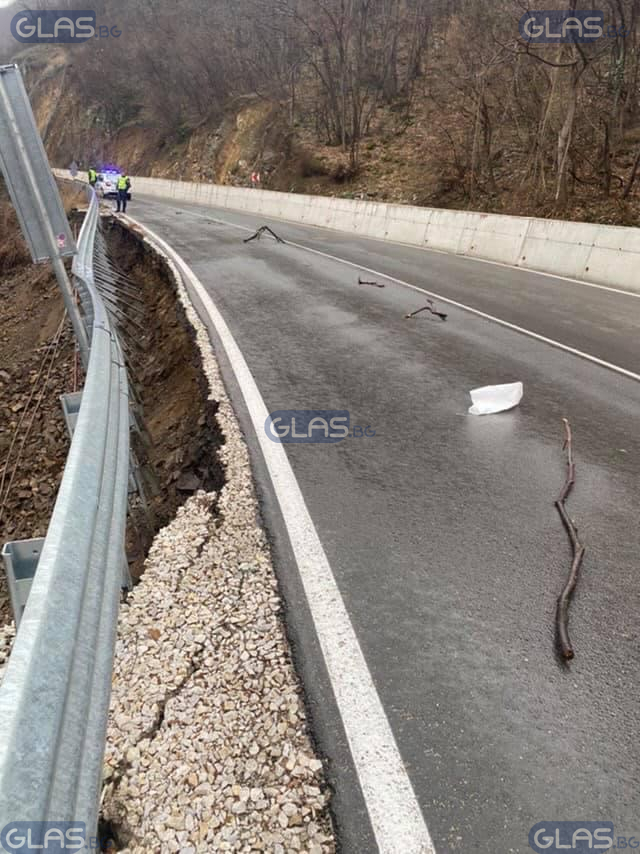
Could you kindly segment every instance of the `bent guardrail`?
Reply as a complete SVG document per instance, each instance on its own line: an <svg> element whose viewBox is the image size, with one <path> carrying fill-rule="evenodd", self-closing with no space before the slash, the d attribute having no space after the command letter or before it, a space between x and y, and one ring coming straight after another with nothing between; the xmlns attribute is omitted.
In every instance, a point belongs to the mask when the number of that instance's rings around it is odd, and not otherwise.
<svg viewBox="0 0 640 854"><path fill-rule="evenodd" d="M129 400L127 374L118 338L93 279L93 251L100 210L93 192L80 237L74 266L90 347L82 401L63 478L36 573L0 691L0 830L10 822L84 822L89 836L94 836L96 830L121 580L127 510L129 465Z"/></svg>

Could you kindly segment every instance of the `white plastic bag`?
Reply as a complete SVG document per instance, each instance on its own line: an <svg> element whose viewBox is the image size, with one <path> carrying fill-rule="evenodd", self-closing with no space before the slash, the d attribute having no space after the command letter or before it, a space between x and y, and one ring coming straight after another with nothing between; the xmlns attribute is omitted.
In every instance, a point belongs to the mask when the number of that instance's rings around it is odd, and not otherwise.
<svg viewBox="0 0 640 854"><path fill-rule="evenodd" d="M470 394L473 403L468 412L473 415L487 415L501 412L512 409L519 404L523 396L523 382L484 387L472 390Z"/></svg>

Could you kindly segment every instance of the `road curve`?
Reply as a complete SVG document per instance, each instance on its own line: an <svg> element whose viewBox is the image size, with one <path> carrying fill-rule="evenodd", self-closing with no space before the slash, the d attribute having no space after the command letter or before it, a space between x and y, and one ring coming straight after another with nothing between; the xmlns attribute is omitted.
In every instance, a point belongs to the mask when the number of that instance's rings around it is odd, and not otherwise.
<svg viewBox="0 0 640 854"><path fill-rule="evenodd" d="M380 277L385 274L632 373L639 373L640 298L496 265L241 214L139 198L133 214L175 248L206 288L242 351L268 409L348 409L354 425L371 426L377 435L330 445L288 445L287 455L328 560L437 852L526 852L529 828L541 820L610 819L618 836L640 836L640 793L637 786L640 661L638 638L638 502L640 386L634 379L449 303L445 323L425 313L410 321L404 316L426 302L421 293ZM287 621L319 745L327 758L342 851L366 854L382 847L371 822L343 725L287 532L247 409L224 353L220 353L223 370L250 444L258 488L287 605ZM566 475L561 418L567 416L573 427L578 480L569 505L588 550L570 621L577 658L566 668L554 655L553 609L570 564L569 546L553 504ZM518 410L485 419L468 416L468 391L478 385L515 380L523 381L526 395ZM248 231L268 222L292 246L265 239L244 245ZM358 284L358 268L377 271L384 289Z"/></svg>

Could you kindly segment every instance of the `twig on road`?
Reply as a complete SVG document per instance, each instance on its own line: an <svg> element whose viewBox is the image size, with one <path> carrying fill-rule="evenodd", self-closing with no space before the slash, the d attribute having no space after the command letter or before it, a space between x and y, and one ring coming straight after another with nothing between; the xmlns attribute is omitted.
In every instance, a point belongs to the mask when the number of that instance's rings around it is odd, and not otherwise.
<svg viewBox="0 0 640 854"><path fill-rule="evenodd" d="M358 285L366 285L375 287L380 288L385 288L385 283L379 283L376 281L368 281L362 280L360 276L358 279Z"/></svg>
<svg viewBox="0 0 640 854"><path fill-rule="evenodd" d="M258 229L251 237L247 238L243 241L245 244L250 242L256 239L260 240L263 234L267 233L271 235L278 243L284 244L286 242L278 236L270 227L265 225Z"/></svg>
<svg viewBox="0 0 640 854"><path fill-rule="evenodd" d="M434 305L433 300L429 299L427 305L405 316L405 319L409 319L414 317L423 311L427 311L436 316L440 317L444 322L447 318L449 316L445 313L440 312L434 309Z"/></svg>
<svg viewBox="0 0 640 854"><path fill-rule="evenodd" d="M575 484L576 468L573 456L572 433L569 421L563 417L565 429L565 441L563 447L567 452L567 477L563 488L558 499L555 504L571 543L573 559L568 580L557 601L556 620L557 639L560 653L563 658L568 661L574 658L574 651L568 634L568 619L569 605L577 584L581 567L586 550L579 539L577 527L569 515L566 508L566 502Z"/></svg>

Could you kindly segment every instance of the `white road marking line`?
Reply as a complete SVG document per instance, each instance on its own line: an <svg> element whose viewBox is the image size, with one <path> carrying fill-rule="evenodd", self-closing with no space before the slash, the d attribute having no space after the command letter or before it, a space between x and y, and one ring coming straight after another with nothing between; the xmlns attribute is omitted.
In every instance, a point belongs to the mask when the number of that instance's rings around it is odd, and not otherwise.
<svg viewBox="0 0 640 854"><path fill-rule="evenodd" d="M586 360L640 382L640 375L621 367L542 335L466 305L423 288L375 270L317 250L287 240L287 245L292 245L310 252L386 279L406 288L416 291L514 331Z"/></svg>
<svg viewBox="0 0 640 854"><path fill-rule="evenodd" d="M563 351L615 372L636 381L640 381L640 374L631 371L560 342L509 322L429 290L373 269L287 239L286 244L385 279L401 286L423 294L492 322ZM185 209L189 213L197 217L202 218L235 228L250 232L256 230L241 225L201 214ZM615 291L629 296L640 296L624 291ZM512 269L524 272L529 272L516 267Z"/></svg>
<svg viewBox="0 0 640 854"><path fill-rule="evenodd" d="M305 591L370 817L380 854L435 854L435 849L383 707L331 568L283 446L269 441L264 430L268 410L247 364L225 321L204 287L181 257L160 237L133 218L126 219L138 228L172 260L198 296L217 332L244 398L278 499Z"/></svg>
<svg viewBox="0 0 640 854"><path fill-rule="evenodd" d="M530 274L559 280L582 286L606 291L635 298L640 299L640 292L631 291L568 277L526 267L521 267L516 265L478 257L452 253L445 250L425 247L415 247L427 252L451 256L471 262L476 261L480 263L497 266L513 270L525 274ZM380 240L377 238L370 238L376 240Z"/></svg>

